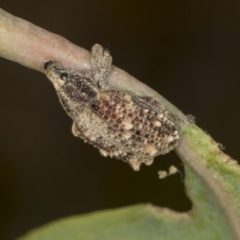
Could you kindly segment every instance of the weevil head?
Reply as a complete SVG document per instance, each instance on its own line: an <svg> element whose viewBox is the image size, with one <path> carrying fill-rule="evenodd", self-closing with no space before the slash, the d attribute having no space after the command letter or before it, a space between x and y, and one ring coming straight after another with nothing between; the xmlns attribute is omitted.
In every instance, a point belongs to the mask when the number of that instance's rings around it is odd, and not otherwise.
<svg viewBox="0 0 240 240"><path fill-rule="evenodd" d="M88 102L96 96L98 92L98 88L96 83L92 77L91 72L81 72L77 70L63 69L55 60L49 60L44 63L44 71L46 75L50 80L53 84L60 98L65 98L69 99L73 102Z"/></svg>
<svg viewBox="0 0 240 240"><path fill-rule="evenodd" d="M52 60L49 60L44 63L44 71L46 75L50 80L53 84L56 90L57 90L68 80L69 76L69 74L67 70L62 68L61 67L56 61Z"/></svg>

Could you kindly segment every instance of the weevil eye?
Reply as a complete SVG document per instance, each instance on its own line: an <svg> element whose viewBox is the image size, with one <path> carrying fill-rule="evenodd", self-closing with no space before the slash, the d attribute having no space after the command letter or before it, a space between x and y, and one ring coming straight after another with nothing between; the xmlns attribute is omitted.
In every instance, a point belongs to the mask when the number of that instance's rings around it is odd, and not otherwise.
<svg viewBox="0 0 240 240"><path fill-rule="evenodd" d="M60 75L60 79L65 81L66 79L67 81L68 75L67 73L66 73L61 73Z"/></svg>

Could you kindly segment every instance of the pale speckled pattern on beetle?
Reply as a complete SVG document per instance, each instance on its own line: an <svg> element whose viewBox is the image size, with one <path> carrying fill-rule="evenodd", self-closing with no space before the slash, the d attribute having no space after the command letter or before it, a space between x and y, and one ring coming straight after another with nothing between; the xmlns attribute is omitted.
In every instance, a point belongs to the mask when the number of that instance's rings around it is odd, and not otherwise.
<svg viewBox="0 0 240 240"><path fill-rule="evenodd" d="M59 97L61 103L66 112L73 120L72 132L76 136L98 148L103 156L108 156L117 158L129 163L134 170L139 170L141 163L149 165L153 162L155 156L167 153L177 145L179 137L174 124L169 118L169 112L153 98L136 96L129 92L114 90L107 90L105 87L107 83L111 68L112 58L108 50L104 49L101 45L95 44L92 49L91 60L92 70L83 72L76 70L63 69L56 61L50 60L44 63L44 69L47 76L53 84Z"/></svg>

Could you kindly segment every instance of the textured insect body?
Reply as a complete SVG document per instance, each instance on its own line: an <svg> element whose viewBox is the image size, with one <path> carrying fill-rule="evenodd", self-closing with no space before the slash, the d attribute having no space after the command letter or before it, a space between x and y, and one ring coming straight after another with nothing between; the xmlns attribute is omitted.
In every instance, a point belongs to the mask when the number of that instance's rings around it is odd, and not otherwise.
<svg viewBox="0 0 240 240"><path fill-rule="evenodd" d="M141 163L148 165L152 163L155 156L166 153L173 149L177 145L179 137L173 122L169 118L169 112L153 98L135 96L129 92L105 89L110 72L112 59L108 51L103 49L99 44L93 46L91 58L92 70L86 72L82 72L71 70L61 68L57 62L51 60L46 62L44 65L45 72L48 78L52 81L63 107L67 113L73 120L72 132L76 136L98 148L103 156L108 156L117 158L129 163L135 170L139 170Z"/></svg>

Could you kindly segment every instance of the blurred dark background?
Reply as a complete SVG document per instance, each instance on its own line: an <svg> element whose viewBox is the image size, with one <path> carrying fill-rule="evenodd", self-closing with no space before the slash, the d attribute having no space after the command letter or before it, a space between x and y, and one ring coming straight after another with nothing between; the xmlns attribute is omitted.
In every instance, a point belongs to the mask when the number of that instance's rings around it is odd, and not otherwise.
<svg viewBox="0 0 240 240"><path fill-rule="evenodd" d="M12 14L27 20L45 29L63 36L74 43L89 50L94 43L110 46L114 64L128 72L159 92L185 113L190 113L196 116L198 125L226 147L226 152L236 159L240 159L239 143L240 129L240 93L240 22L240 1L204 0L181 1L177 0L163 1L148 1L84 0L80 1L68 0L35 1L27 0L16 1L10 0L2 0L0 7ZM184 192L184 187L179 173L164 180L158 180L157 171L166 169L174 163L182 169L181 162L174 152L157 158L152 166L142 166L140 172L134 172L126 163L113 159L101 157L98 150L76 138L70 132L72 122L62 109L48 79L42 74L0 57L1 80L0 85L0 208L0 238L6 240L13 239L31 229L59 218L104 209L109 209L144 202L148 202L182 212L191 209L191 204Z"/></svg>

